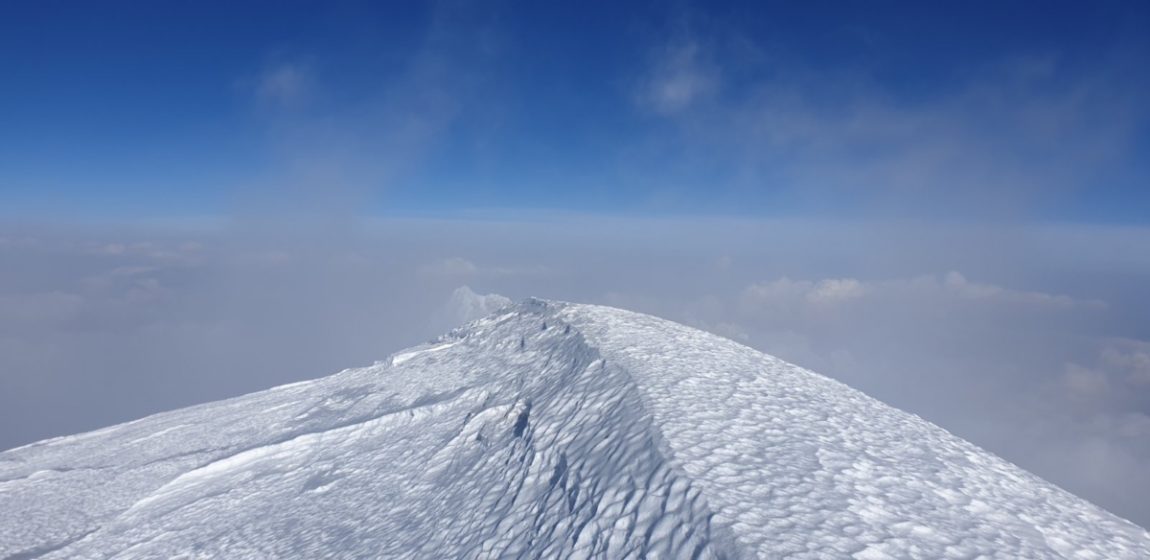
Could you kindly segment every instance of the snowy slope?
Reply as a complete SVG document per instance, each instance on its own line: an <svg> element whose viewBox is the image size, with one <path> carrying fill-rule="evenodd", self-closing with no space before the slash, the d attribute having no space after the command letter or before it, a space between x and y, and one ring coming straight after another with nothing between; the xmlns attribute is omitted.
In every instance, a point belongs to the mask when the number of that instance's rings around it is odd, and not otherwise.
<svg viewBox="0 0 1150 560"><path fill-rule="evenodd" d="M85 434L49 440L0 454L0 558L439 558L536 557L799 558L1150 558L1150 534L912 415L896 410L838 383L719 337L659 319L616 309L531 300L369 367L159 415Z"/></svg>

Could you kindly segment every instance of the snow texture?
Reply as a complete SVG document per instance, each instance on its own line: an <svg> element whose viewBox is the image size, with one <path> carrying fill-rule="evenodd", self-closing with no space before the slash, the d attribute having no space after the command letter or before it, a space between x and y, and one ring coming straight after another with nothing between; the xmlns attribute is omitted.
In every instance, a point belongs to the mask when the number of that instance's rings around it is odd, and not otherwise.
<svg viewBox="0 0 1150 560"><path fill-rule="evenodd" d="M529 300L369 367L153 416L85 434L54 439L0 453L0 558L846 558L867 559L1061 558L1094 559L1150 558L1150 534L920 419L836 382L728 340L656 318L610 308Z"/></svg>

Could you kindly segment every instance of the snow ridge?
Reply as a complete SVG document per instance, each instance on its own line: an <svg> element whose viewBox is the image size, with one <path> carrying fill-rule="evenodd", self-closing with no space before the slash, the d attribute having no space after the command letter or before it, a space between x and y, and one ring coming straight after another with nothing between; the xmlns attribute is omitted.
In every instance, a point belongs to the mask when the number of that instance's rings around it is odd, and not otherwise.
<svg viewBox="0 0 1150 560"><path fill-rule="evenodd" d="M896 410L838 383L722 338L652 317L611 308L528 300L369 367L163 414L85 434L50 440L0 453L0 558L280 558L284 557L489 558L1150 558L1150 534L914 416Z"/></svg>

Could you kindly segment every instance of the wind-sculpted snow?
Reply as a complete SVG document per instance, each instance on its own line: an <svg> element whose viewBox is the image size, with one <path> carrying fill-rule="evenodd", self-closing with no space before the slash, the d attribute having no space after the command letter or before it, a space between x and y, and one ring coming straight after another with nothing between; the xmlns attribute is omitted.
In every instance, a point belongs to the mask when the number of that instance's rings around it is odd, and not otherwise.
<svg viewBox="0 0 1150 560"><path fill-rule="evenodd" d="M0 558L914 558L1150 558L1150 534L916 418L839 384L730 341L652 317L611 308L528 301L371 366L0 453Z"/></svg>
<svg viewBox="0 0 1150 560"><path fill-rule="evenodd" d="M559 316L581 331L591 344L603 349L603 356L631 374L669 449L667 455L705 496L718 524L729 526L742 547L762 557L811 558L1150 558L1150 534L916 417L883 404L837 382L727 340L657 318L600 307L572 306L560 310Z"/></svg>

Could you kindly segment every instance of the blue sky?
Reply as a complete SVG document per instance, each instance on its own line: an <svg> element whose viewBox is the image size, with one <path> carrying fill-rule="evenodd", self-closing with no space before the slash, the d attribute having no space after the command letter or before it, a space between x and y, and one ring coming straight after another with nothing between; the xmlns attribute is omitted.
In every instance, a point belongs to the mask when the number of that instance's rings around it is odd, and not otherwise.
<svg viewBox="0 0 1150 560"><path fill-rule="evenodd" d="M10 218L102 221L227 215L249 206L341 207L366 215L450 215L489 211L520 213L542 209L595 213L926 218L1144 223L1150 214L1150 139L1147 110L1150 10L1138 3L581 3L274 3L14 2L0 16L0 189Z"/></svg>

